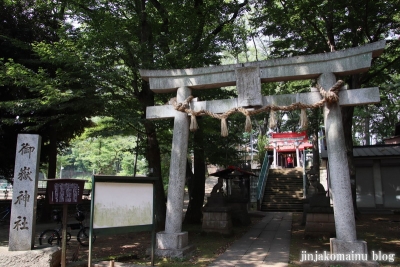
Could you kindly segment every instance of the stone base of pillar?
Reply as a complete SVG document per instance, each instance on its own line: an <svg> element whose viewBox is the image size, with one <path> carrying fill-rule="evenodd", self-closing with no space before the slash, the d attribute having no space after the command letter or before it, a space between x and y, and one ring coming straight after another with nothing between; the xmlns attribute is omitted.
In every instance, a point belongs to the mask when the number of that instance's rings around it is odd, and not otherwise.
<svg viewBox="0 0 400 267"><path fill-rule="evenodd" d="M26 251L9 251L7 246L0 246L0 266L14 267L19 266L35 266L58 267L61 265L61 257L62 251L58 246L42 245L43 246L36 247L32 250Z"/></svg>
<svg viewBox="0 0 400 267"><path fill-rule="evenodd" d="M336 261L332 261L332 263L336 263L341 266L346 267L379 267L379 263L371 258L369 254L368 256L367 243L361 240L351 241L342 241L335 238L331 238L330 240L331 254L335 254L340 258L337 258L336 257ZM345 258L341 258L336 254L342 254L341 257ZM350 260L353 256L355 260Z"/></svg>
<svg viewBox="0 0 400 267"><path fill-rule="evenodd" d="M194 246L188 244L188 232L172 233L166 233L165 231L157 233L157 246L155 252L156 255L160 257L170 257L183 258L191 254L194 250Z"/></svg>
<svg viewBox="0 0 400 267"><path fill-rule="evenodd" d="M335 238L331 238L330 241L330 246L331 254L350 254L354 253L355 254L368 254L367 246L367 242L365 241L360 240L352 241L345 241L339 240Z"/></svg>
<svg viewBox="0 0 400 267"><path fill-rule="evenodd" d="M329 265L326 266L331 266L350 267L378 267L380 266L378 262L374 261L356 261L352 262L336 261L330 261Z"/></svg>

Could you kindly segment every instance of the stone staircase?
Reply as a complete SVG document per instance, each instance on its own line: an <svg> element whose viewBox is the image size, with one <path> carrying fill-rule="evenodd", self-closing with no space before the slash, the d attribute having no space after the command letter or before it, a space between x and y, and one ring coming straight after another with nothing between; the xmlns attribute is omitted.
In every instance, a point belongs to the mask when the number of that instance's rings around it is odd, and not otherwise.
<svg viewBox="0 0 400 267"><path fill-rule="evenodd" d="M301 168L292 168L290 169L270 169L268 175L267 182L264 195L261 206L261 211L303 211L303 205L301 201L303 197L303 174Z"/></svg>

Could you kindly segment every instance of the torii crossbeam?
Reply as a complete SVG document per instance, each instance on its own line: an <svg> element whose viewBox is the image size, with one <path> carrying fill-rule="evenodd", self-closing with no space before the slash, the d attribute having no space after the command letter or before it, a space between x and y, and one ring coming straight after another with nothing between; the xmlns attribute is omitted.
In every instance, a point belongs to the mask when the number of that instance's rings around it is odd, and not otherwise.
<svg viewBox="0 0 400 267"><path fill-rule="evenodd" d="M206 110L216 113L223 113L232 108L249 107L257 109L270 105L281 106L299 102L306 104L312 104L321 100L320 92L313 92L296 94L261 96L261 83L266 82L298 80L316 78L320 86L326 90L330 88L336 83L337 77L364 72L370 68L372 58L377 57L383 52L385 45L385 40L363 46L336 52L271 60L266 61L189 69L163 70L140 70L141 77L149 82L151 91L158 93L177 92L177 102L181 103L191 95L192 90L207 89L236 85L238 93L238 99L231 99L208 101L191 101L190 108L195 111ZM354 106L380 102L378 87L368 88L348 90L342 89L339 93L339 103L324 103L324 119L328 152L328 157L330 164L331 189L333 202L336 232L336 238L331 240L331 253L367 253L366 242L357 240L356 235L354 215L350 185L350 178L346 152L340 106ZM189 129L189 121L188 116L185 112L176 111L172 105L147 107L146 118L153 119L174 118L174 129L171 156L165 231L157 233L157 248L156 253L161 256L182 257L192 248L188 244L187 232L182 232L182 215Z"/></svg>

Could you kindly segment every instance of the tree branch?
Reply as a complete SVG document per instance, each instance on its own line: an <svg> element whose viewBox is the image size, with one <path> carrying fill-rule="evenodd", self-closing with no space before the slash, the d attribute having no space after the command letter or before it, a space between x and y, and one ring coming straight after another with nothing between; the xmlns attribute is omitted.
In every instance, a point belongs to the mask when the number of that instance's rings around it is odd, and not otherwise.
<svg viewBox="0 0 400 267"><path fill-rule="evenodd" d="M228 20L225 21L221 23L213 30L211 34L213 35L217 35L220 31L221 32L224 26L233 22L237 17L239 13L240 9L241 9L248 4L248 0L245 0L244 2L236 6L236 10L233 13L232 17Z"/></svg>
<svg viewBox="0 0 400 267"><path fill-rule="evenodd" d="M168 44L169 28L169 19L167 10L165 8L159 1L155 0L150 0L150 1L154 7L155 7L159 14L162 19L161 34L164 35L160 39L160 47L165 55L170 53L170 49Z"/></svg>

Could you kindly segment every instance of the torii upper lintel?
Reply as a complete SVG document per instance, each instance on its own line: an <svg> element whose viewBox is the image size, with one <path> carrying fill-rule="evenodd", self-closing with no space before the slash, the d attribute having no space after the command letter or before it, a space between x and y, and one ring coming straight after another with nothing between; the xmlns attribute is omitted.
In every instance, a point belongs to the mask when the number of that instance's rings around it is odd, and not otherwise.
<svg viewBox="0 0 400 267"><path fill-rule="evenodd" d="M306 79L317 78L323 73L333 73L337 76L340 76L364 72L368 70L371 64L371 59L379 56L385 48L385 40L362 46L339 51L327 53L276 59L262 61L209 67L184 69L164 70L140 70L141 77L150 83L150 89L156 93L166 93L175 91L180 87L188 87L192 89L207 89L237 85L237 79L236 70L243 68L254 68L259 70L258 76L262 83L267 82L298 80Z"/></svg>

